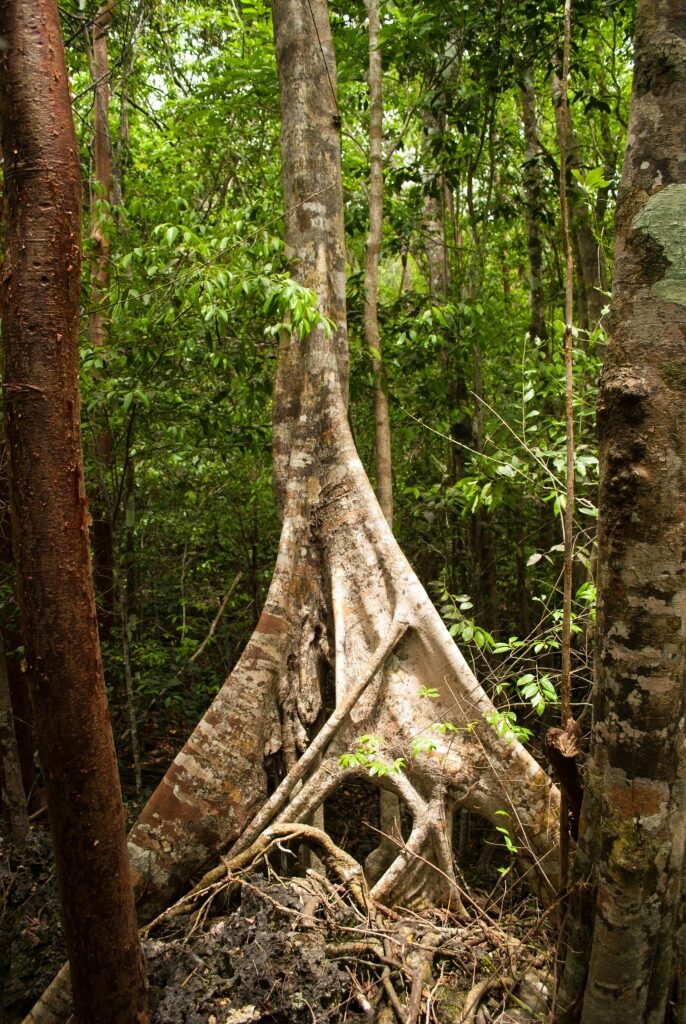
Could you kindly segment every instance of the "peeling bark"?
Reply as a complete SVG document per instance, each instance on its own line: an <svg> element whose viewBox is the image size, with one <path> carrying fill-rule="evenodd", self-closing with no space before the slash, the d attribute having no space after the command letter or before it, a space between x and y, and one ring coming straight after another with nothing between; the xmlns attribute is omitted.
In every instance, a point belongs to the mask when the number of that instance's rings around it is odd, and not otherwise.
<svg viewBox="0 0 686 1024"><path fill-rule="evenodd" d="M618 200L615 241L616 255L608 350L598 398L601 472L598 556L599 609L592 748L582 813L576 875L582 883L572 897L566 937L567 955L560 996L568 1021L662 1024L677 959L676 926L680 901L686 822L684 635L686 631L686 583L684 576L686 501L686 424L679 413L686 385L684 334L686 265L682 242L686 198L682 115L686 98L686 12L678 0L639 0L636 27L635 73L627 145Z"/></svg>

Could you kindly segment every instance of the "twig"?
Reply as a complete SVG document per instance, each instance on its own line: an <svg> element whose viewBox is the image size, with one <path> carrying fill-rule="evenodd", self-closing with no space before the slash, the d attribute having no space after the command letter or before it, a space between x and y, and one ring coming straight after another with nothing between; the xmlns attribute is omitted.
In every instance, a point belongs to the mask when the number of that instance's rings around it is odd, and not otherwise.
<svg viewBox="0 0 686 1024"><path fill-rule="evenodd" d="M470 1024L475 1018L481 1002L487 993L497 987L511 987L514 983L512 977L492 976L477 983L469 992L463 1008L460 1014L456 1020L455 1024Z"/></svg>
<svg viewBox="0 0 686 1024"><path fill-rule="evenodd" d="M400 1024L406 1024L405 1015L405 1011L396 992L390 979L390 971L386 966L381 975L381 982L385 990L392 1007Z"/></svg>
<svg viewBox="0 0 686 1024"><path fill-rule="evenodd" d="M417 956L417 962L413 972L412 983L406 1017L406 1024L417 1024L421 1010L421 1003L425 982L430 979L432 962L437 947L440 943L440 933L433 932L425 936L421 944L421 948Z"/></svg>
<svg viewBox="0 0 686 1024"><path fill-rule="evenodd" d="M205 639L191 656L188 660L188 664L195 662L201 655L212 638L223 613L229 600L233 594L242 577L242 572L239 571L232 582L230 587L223 599L220 605L217 613L210 627L207 635Z"/></svg>

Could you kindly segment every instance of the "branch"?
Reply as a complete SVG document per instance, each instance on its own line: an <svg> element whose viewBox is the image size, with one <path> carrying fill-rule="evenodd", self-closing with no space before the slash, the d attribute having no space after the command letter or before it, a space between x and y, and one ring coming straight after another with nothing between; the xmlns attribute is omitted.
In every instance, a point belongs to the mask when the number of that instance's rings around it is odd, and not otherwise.
<svg viewBox="0 0 686 1024"><path fill-rule="evenodd" d="M223 613L229 600L233 594L242 577L242 572L238 572L235 577L221 603L217 613L210 627L206 638L188 660L188 664L195 662L201 655L212 638Z"/></svg>

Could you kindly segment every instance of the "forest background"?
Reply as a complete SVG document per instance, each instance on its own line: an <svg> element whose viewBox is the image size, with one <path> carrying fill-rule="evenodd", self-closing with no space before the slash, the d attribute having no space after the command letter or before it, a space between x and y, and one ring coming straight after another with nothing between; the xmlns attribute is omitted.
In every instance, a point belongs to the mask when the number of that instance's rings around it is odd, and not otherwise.
<svg viewBox="0 0 686 1024"><path fill-rule="evenodd" d="M291 282L282 240L278 93L268 8L253 4L117 4L109 31L112 191L108 200L94 177L94 87L85 44L97 9L65 4L62 9L93 234L85 251L93 266L106 236L109 286L102 295L85 271L81 338L83 413L91 504L113 525L115 586L100 596L106 669L125 780L135 786L126 675L144 734L139 758L148 788L236 661L257 620L273 568L278 532L271 477L271 396L279 330L287 318L297 331L312 315L311 298ZM560 65L563 11L559 4L427 5L388 5L379 42L384 62L384 229L380 262L379 323L392 430L395 533L484 684L530 729L555 699L559 670L565 448L563 336L564 272L559 216L559 173L553 96ZM582 708L589 694L588 630L594 601L592 551L596 514L595 399L612 250L612 202L623 149L630 80L631 4L579 3L575 12L572 66L572 235L577 255L575 335L575 700ZM373 356L364 339L364 249L368 226L368 39L363 4L331 10L338 65L346 211L352 426L362 460L374 477ZM85 312L98 309L106 324L107 349L94 345ZM106 424L112 452L95 451Z"/></svg>
<svg viewBox="0 0 686 1024"><path fill-rule="evenodd" d="M86 216L91 227L83 285L82 392L103 648L123 777L132 798L152 789L171 756L235 662L258 619L272 570L278 535L271 475L271 389L279 334L307 329L314 317L314 298L291 281L281 225L278 91L267 7L121 3L108 10L109 72L97 69L98 9L82 4L62 7L83 163L89 184ZM374 466L374 394L381 356L390 411L395 533L499 711L492 724L502 734L525 739L540 756L544 729L558 720L565 451L563 334L564 266L559 218L559 95L561 8L523 3L514 5L388 5L379 41L384 67L384 233L381 247L378 349L364 339L364 259L369 197L367 30L363 6L331 11L338 66L346 207L352 427L364 464ZM588 726L596 475L593 404L603 342L602 319L610 274L612 203L624 141L630 76L631 5L580 3L575 11L571 83L572 125L567 135L576 271L574 585L574 715ZM4 617L10 666L19 660L9 556ZM107 185L98 172L98 136L104 133L112 164ZM107 79L109 113L97 125Z"/></svg>

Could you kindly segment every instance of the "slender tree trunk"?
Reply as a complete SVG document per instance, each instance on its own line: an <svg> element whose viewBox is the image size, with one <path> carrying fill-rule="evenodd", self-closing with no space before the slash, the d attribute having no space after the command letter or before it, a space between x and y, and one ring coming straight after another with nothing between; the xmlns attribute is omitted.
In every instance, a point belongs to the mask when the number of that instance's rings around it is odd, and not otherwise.
<svg viewBox="0 0 686 1024"><path fill-rule="evenodd" d="M435 175L433 181L427 174L426 191L423 203L423 223L424 245L427 261L429 294L437 298L446 298L450 285L450 263L446 246L445 211L443 202L444 182L441 173ZM442 131L440 120L428 109L423 112L423 132L424 148L427 152L427 162L431 163L432 158L429 152L432 139Z"/></svg>
<svg viewBox="0 0 686 1024"><path fill-rule="evenodd" d="M524 173L524 184L526 196L526 217L530 280L530 313L529 334L534 338L544 339L547 335L545 320L545 293L543 285L543 249L541 232L544 208L544 189L542 175L542 164L543 154L539 142L535 94L532 69L530 65L525 71L522 92L522 117L526 147Z"/></svg>
<svg viewBox="0 0 686 1024"><path fill-rule="evenodd" d="M564 345L565 387L565 428L566 450L565 499L563 517L564 566L563 571L563 606L561 644L561 685L560 689L561 723L565 735L564 740L551 730L547 738L551 744L556 736L565 750L566 757L572 749L572 761L576 751L576 746L571 708L572 679L571 670L572 628L572 597L574 550L574 470L573 351L573 298L574 268L570 227L570 213L567 183L568 143L571 135L568 86L571 44L571 0L565 0L564 13L564 35L562 76L560 82L560 102L556 119L560 160L560 215L562 244L565 266ZM560 830L561 884L563 891L567 889L569 862L569 809L567 795L563 785L562 789Z"/></svg>
<svg viewBox="0 0 686 1024"><path fill-rule="evenodd" d="M38 749L43 769L77 1015L81 1024L129 1024L147 1019L144 975L126 856L124 817L100 660L88 543L88 514L84 491L79 415L77 344L80 254L80 168L55 0L7 0L0 8L0 34L6 43L0 58L0 86L8 225L2 301L5 371L4 392L14 530L27 665L35 714Z"/></svg>
<svg viewBox="0 0 686 1024"><path fill-rule="evenodd" d="M378 283L383 211L383 164L382 141L383 119L382 84L382 64L379 46L380 18L378 0L366 0L369 29L369 75L370 111L369 150L370 154L369 231L366 243L365 276L365 335L371 354L375 382L374 394L376 491L379 503L390 527L393 523L392 465L390 421L378 321Z"/></svg>
<svg viewBox="0 0 686 1024"><path fill-rule="evenodd" d="M91 198L91 239L96 248L91 275L89 330L90 341L94 348L106 349L108 342L107 317L103 307L109 288L109 250L108 225L112 200L112 156L109 126L110 90L109 75L108 32L112 19L113 0L106 0L97 11L93 26L91 71L94 89L93 132L94 193ZM114 457L114 443L110 426L106 420L95 423L95 453L98 469L92 519L94 576L98 605L98 621L101 639L109 638L115 618L114 550L112 511L109 490Z"/></svg>
<svg viewBox="0 0 686 1024"><path fill-rule="evenodd" d="M568 178L570 186L570 225L577 257L578 275L577 274L579 326L586 330L592 330L598 326L605 301L602 293L606 286L602 252L595 237L586 199L575 186L574 181ZM573 127L568 100L563 94L561 79L554 73L552 77L552 89L558 136L565 135L565 149L567 153L567 173L580 169L579 143Z"/></svg>
<svg viewBox="0 0 686 1024"><path fill-rule="evenodd" d="M615 269L608 350L598 399L601 471L598 558L599 601L593 739L582 815L577 875L581 882L572 899L567 930L567 958L560 999L569 1019L589 1024L662 1024L677 958L676 919L680 903L686 821L684 630L686 626L686 588L683 564L686 512L686 421L674 411L682 407L686 380L683 327L686 302L683 225L686 214L686 170L683 159L683 112L686 101L686 15L681 0L638 0L634 83L627 145L616 214Z"/></svg>

